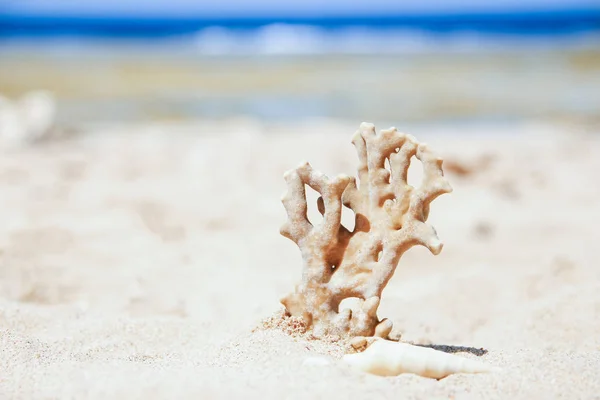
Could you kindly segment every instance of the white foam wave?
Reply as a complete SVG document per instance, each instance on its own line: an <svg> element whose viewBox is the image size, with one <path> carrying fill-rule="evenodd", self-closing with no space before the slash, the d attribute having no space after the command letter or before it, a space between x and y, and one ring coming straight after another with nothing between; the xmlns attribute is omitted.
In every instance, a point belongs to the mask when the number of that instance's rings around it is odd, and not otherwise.
<svg viewBox="0 0 600 400"><path fill-rule="evenodd" d="M493 51L501 49L526 49L532 46L554 48L560 47L595 48L600 37L600 32L584 33L559 36L529 36L505 34L484 34L480 32L466 31L441 34L417 30L397 29L383 29L360 27L351 27L333 30L307 25L272 24L258 29L249 30L233 29L216 26L204 29L196 33L193 39L196 49L201 53L215 55L240 54L279 54L284 55L325 54L419 53L439 50L447 52L470 52Z"/></svg>

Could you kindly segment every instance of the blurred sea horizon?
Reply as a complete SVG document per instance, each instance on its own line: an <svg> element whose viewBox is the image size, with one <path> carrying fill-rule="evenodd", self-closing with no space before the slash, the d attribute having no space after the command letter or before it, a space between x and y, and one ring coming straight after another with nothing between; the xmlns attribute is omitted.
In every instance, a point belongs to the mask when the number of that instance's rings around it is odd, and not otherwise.
<svg viewBox="0 0 600 400"><path fill-rule="evenodd" d="M241 116L270 120L324 118L416 122L459 122L463 121L508 122L523 120L561 121L598 124L600 101L600 8L538 11L389 15L369 15L221 18L150 16L133 18L127 15L49 15L0 12L0 93L15 97L28 90L48 89L58 96L60 110L59 119L72 124L111 121L222 119Z"/></svg>

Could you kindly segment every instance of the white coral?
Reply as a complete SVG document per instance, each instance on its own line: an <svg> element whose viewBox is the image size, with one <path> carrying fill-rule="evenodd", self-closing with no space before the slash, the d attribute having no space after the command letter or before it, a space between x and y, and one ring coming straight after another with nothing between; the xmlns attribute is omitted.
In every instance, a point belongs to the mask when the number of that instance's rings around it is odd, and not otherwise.
<svg viewBox="0 0 600 400"><path fill-rule="evenodd" d="M377 135L373 124L363 123L353 138L359 161L358 169L359 187L354 178L342 174L332 179L304 163L284 174L288 189L282 200L289 219L281 228L281 234L297 244L302 254L304 265L302 281L291 294L281 300L290 315L301 316L317 336L329 334L356 336L374 336L387 337L392 329L391 320L378 320L377 313L382 291L392 276L402 254L414 245L423 245L436 255L443 248L433 227L426 223L431 202L440 195L452 191L443 175L442 162L425 144L419 144L414 137L400 133L394 128L382 131ZM323 223L316 227L307 219L306 184L321 194L316 204L323 217ZM422 162L424 174L421 185L415 189L407 183L408 169L413 155ZM342 206L352 209L355 214L355 228L351 232L341 224ZM349 297L361 298L362 306L354 310L339 310L340 302ZM386 159L390 165L390 170L386 169Z"/></svg>

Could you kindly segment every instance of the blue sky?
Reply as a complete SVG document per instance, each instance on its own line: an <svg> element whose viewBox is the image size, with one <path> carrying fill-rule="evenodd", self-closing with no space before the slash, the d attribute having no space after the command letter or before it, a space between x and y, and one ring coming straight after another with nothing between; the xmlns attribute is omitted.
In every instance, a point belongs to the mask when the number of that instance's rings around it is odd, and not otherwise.
<svg viewBox="0 0 600 400"><path fill-rule="evenodd" d="M100 15L104 16L117 15L141 16L216 15L222 16L281 15L309 16L314 15L344 15L398 13L405 14L471 12L511 12L587 8L600 9L600 0L443 0L435 1L415 0L245 0L34 0L0 0L0 12L51 15Z"/></svg>

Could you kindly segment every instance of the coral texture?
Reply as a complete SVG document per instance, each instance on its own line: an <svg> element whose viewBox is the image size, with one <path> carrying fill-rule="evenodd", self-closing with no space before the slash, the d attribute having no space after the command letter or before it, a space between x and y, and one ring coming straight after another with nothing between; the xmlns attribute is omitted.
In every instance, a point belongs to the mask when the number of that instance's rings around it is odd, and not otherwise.
<svg viewBox="0 0 600 400"><path fill-rule="evenodd" d="M389 337L392 327L391 320L380 320L376 317L382 291L392 276L402 254L414 245L424 245L435 255L441 251L442 245L433 227L426 223L431 202L437 197L452 190L443 175L442 162L424 143L419 144L414 137L400 133L394 128L384 130L377 134L372 124L362 123L352 140L358 154L358 187L355 178L344 175L331 178L313 168L306 161L284 175L288 188L282 199L289 220L281 227L281 234L295 242L301 251L304 265L301 283L281 301L291 315L303 317L316 336L332 335ZM322 223L315 226L308 220L305 184L320 193L316 205L323 216ZM421 161L423 168L423 178L420 186L414 189L406 180L412 156ZM355 227L351 232L341 224L341 213L344 205L355 213ZM357 309L340 309L340 302L347 298L359 298L361 303ZM391 169L386 169L386 159Z"/></svg>

